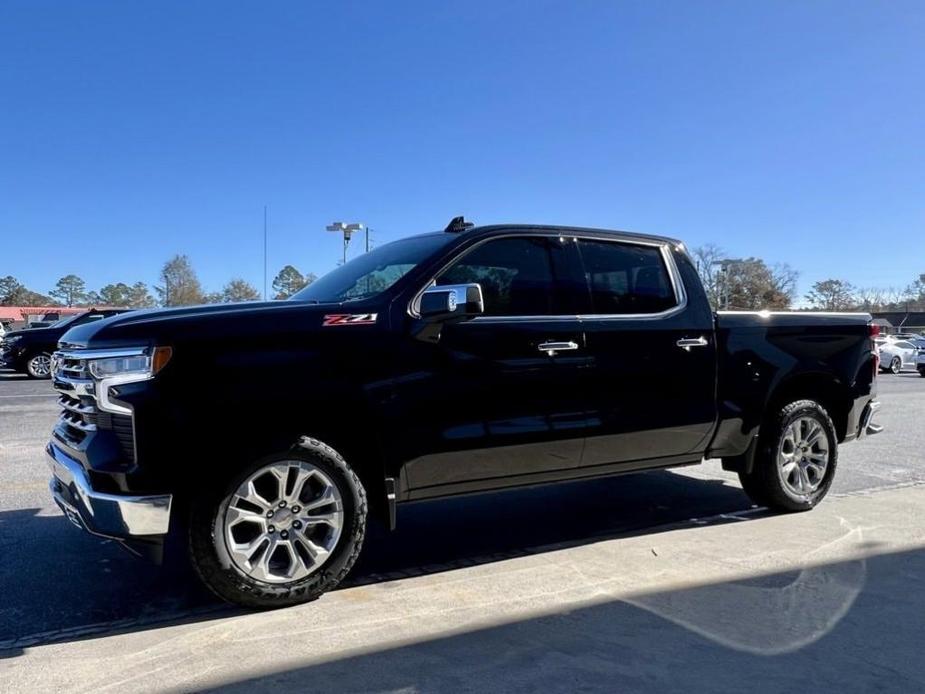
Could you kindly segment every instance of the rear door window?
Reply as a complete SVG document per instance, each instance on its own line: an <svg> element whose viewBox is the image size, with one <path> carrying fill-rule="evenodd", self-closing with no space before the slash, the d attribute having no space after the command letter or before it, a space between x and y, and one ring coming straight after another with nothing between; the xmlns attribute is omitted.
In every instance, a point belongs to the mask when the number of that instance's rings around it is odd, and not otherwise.
<svg viewBox="0 0 925 694"><path fill-rule="evenodd" d="M675 307L678 303L664 258L659 247L620 242L588 239L579 239L578 243L586 280L590 291L594 315L609 315L657 314Z"/></svg>

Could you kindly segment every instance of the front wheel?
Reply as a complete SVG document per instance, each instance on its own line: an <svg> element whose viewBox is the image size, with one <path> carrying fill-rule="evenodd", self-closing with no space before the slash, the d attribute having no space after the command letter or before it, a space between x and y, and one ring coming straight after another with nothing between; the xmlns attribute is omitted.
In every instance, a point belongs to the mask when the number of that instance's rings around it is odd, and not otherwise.
<svg viewBox="0 0 925 694"><path fill-rule="evenodd" d="M51 377L51 355L47 353L39 353L30 357L26 363L26 371L29 377L36 379L47 379Z"/></svg>
<svg viewBox="0 0 925 694"><path fill-rule="evenodd" d="M890 364L889 370L892 374L896 375L901 372L902 364L900 357L894 357Z"/></svg>
<svg viewBox="0 0 925 694"><path fill-rule="evenodd" d="M813 508L827 493L833 481L837 462L837 438L834 424L825 409L818 403L811 400L799 400L784 407L763 425L752 471L739 473L743 489L756 504L783 511L804 511Z"/></svg>
<svg viewBox="0 0 925 694"><path fill-rule="evenodd" d="M289 453L268 458L253 464L219 493L193 505L190 522L190 552L193 565L203 582L219 597L229 602L251 608L274 608L311 601L339 584L355 563L362 546L366 526L367 504L365 490L355 473L337 452L321 442L306 438Z"/></svg>

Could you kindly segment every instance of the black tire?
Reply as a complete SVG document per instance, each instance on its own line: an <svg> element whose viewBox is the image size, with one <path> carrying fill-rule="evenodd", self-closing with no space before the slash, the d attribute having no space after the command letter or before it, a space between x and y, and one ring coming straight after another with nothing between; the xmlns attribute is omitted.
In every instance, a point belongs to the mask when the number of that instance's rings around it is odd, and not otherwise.
<svg viewBox="0 0 925 694"><path fill-rule="evenodd" d="M266 609L288 606L312 601L338 585L354 565L362 548L366 528L367 500L364 486L345 460L332 448L317 440L305 438L289 452L260 460L251 465L222 489L208 498L194 501L190 510L189 537L189 552L195 572L210 590L225 601L249 608ZM215 526L228 497L256 470L274 461L303 459L322 469L336 485L343 499L344 513L344 527L335 547L319 569L302 580L289 583L270 583L256 580L237 569L220 550L223 542L215 542Z"/></svg>
<svg viewBox="0 0 925 694"><path fill-rule="evenodd" d="M925 378L925 368L921 368L918 370L920 377L921 377Z"/></svg>
<svg viewBox="0 0 925 694"><path fill-rule="evenodd" d="M829 414L819 403L811 400L800 400L791 403L782 408L762 425L758 449L751 472L740 472L739 476L743 489L755 504L779 511L796 512L811 510L824 498L831 486L836 471L838 451L836 430ZM815 490L802 496L797 496L787 489L778 470L777 457L782 438L790 425L800 417L808 417L814 420L822 427L827 440L829 455L828 464L821 483Z"/></svg>
<svg viewBox="0 0 925 694"><path fill-rule="evenodd" d="M36 371L34 361L38 358L44 358L48 359L50 365L51 355L48 353L42 352L29 355L28 359L26 361L26 366L25 370L28 376L33 379L45 380L51 378L50 367L47 373L40 373Z"/></svg>
<svg viewBox="0 0 925 694"><path fill-rule="evenodd" d="M889 369L890 373L896 375L900 373L902 368L902 361L900 357L894 357L891 361Z"/></svg>

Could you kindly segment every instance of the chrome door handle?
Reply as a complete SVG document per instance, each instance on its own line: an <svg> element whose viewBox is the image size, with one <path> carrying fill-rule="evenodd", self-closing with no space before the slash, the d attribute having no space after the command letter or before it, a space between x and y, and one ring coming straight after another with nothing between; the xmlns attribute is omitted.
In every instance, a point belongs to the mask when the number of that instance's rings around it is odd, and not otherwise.
<svg viewBox="0 0 925 694"><path fill-rule="evenodd" d="M680 339L675 343L684 350L689 352L692 347L702 347L708 345L708 341L705 337L701 336L697 338L686 338Z"/></svg>
<svg viewBox="0 0 925 694"><path fill-rule="evenodd" d="M549 341L538 345L539 350L546 353L549 356L553 356L558 352L563 351L578 350L578 343L571 341L564 341L560 342L554 341Z"/></svg>

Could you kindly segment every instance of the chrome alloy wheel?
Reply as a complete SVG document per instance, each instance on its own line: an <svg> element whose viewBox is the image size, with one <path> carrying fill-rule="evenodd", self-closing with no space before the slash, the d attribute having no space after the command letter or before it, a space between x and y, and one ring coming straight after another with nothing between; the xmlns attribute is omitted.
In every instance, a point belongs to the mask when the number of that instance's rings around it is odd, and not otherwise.
<svg viewBox="0 0 925 694"><path fill-rule="evenodd" d="M45 377L50 375L51 371L51 357L47 354L40 354L31 358L28 363L29 368L32 374L38 377Z"/></svg>
<svg viewBox="0 0 925 694"><path fill-rule="evenodd" d="M826 473L830 459L828 438L822 425L813 417L800 417L791 423L784 432L778 448L777 463L778 473L787 492L798 498L805 498L817 490L821 485Z"/></svg>
<svg viewBox="0 0 925 694"><path fill-rule="evenodd" d="M317 571L335 548L343 530L344 508L341 493L330 477L318 467L304 460L276 461L260 469L246 479L219 509L214 537L216 544L223 541L230 560L238 571L258 581L277 584L299 581Z"/></svg>

